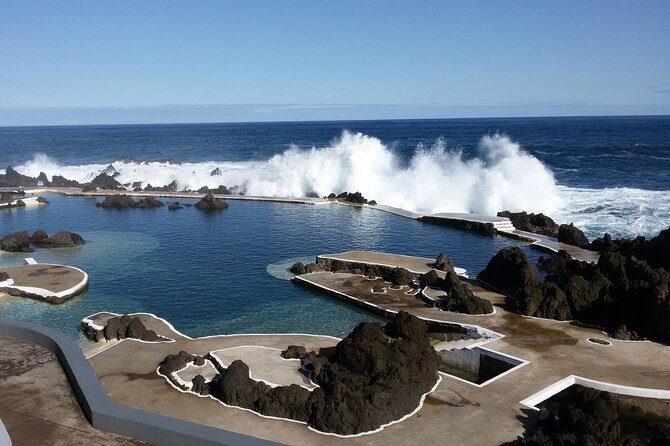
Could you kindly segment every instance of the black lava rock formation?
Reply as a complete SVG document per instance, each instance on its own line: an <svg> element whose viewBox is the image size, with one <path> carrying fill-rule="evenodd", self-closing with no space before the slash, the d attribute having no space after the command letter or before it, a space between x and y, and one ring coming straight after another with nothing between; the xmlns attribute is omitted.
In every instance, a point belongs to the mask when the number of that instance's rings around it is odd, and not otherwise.
<svg viewBox="0 0 670 446"><path fill-rule="evenodd" d="M124 188L121 183L120 183L113 177L104 173L101 173L93 179L90 183L94 185L100 189L111 190L124 190Z"/></svg>
<svg viewBox="0 0 670 446"><path fill-rule="evenodd" d="M603 238L599 238L595 240L589 245L588 249L600 252L618 252L625 256L634 256L640 260L644 260L650 265L654 267L661 267L670 272L670 227L663 230L656 236L649 240L641 236L634 239L623 239L613 240L609 234L605 234Z"/></svg>
<svg viewBox="0 0 670 446"><path fill-rule="evenodd" d="M351 203L356 204L365 204L369 202L360 192L350 193L345 191L337 195L333 193L330 194L325 198L333 200L337 200Z"/></svg>
<svg viewBox="0 0 670 446"><path fill-rule="evenodd" d="M516 229L548 236L558 237L559 225L555 223L553 219L541 213L537 214L531 213L529 214L524 211L516 213L507 211L497 212L497 216L509 218Z"/></svg>
<svg viewBox="0 0 670 446"><path fill-rule="evenodd" d="M239 360L224 368L214 362L219 372L209 384L208 393L227 404L250 409L264 415L293 419L304 422L320 431L348 435L374 430L385 424L399 419L416 409L423 395L433 388L438 378L438 358L428 339L424 321L401 311L393 321L383 325L376 323L363 323L358 326L332 350L307 353L302 361L304 366L311 374L311 379L320 386L312 391L297 385L283 386L273 388L262 382L251 380L248 366ZM185 367L192 356L185 352L169 356L161 364L160 372L164 374ZM304 350L291 345L284 353L285 357L303 355Z"/></svg>
<svg viewBox="0 0 670 446"><path fill-rule="evenodd" d="M517 301L519 311L525 315L562 320L577 320L583 323L604 327L611 335L632 339L646 338L670 344L670 274L664 269L651 267L646 261L630 256L626 257L618 253L603 253L596 265L576 260L567 260L562 268L556 267L541 283L537 270L519 248L510 248L502 250L492 258L486 268L478 275L479 279L507 293Z"/></svg>
<svg viewBox="0 0 670 446"><path fill-rule="evenodd" d="M437 306L445 311L450 311L467 314L491 314L493 311L493 307L490 301L474 295L470 289L464 286L457 274L452 269L447 271L444 278L440 278L436 271L432 270L422 275L419 280L420 285L423 287L429 286L438 288L446 292L446 296L441 299Z"/></svg>
<svg viewBox="0 0 670 446"><path fill-rule="evenodd" d="M146 328L139 317L131 317L127 314L120 316L115 316L109 319L103 329L97 329L82 321L81 328L82 332L90 339L98 342L104 340L110 341L113 340L130 338L150 342L158 342L167 340L167 339Z"/></svg>
<svg viewBox="0 0 670 446"><path fill-rule="evenodd" d="M583 232L570 223L569 225L564 224L560 225L557 236L559 242L576 246L581 248L585 248L589 246L589 242Z"/></svg>
<svg viewBox="0 0 670 446"><path fill-rule="evenodd" d="M96 207L121 209L132 208L147 208L160 207L164 205L164 203L152 197L148 197L135 201L130 196L123 194L117 194L113 195L107 196L103 202L97 202Z"/></svg>
<svg viewBox="0 0 670 446"><path fill-rule="evenodd" d="M45 231L41 230L36 230L30 238L30 242L37 246L48 248L56 248L67 247L82 246L87 242L79 235L75 233L66 231L59 232L49 237Z"/></svg>
<svg viewBox="0 0 670 446"><path fill-rule="evenodd" d="M560 446L575 445L594 446L599 445L618 446L641 445L666 445L670 443L670 419L645 410L641 402L618 398L609 393L576 385L569 388L546 401L540 409L536 424L530 424L523 436L502 446Z"/></svg>
<svg viewBox="0 0 670 446"><path fill-rule="evenodd" d="M31 252L35 251L30 247L30 239L29 235L27 231L22 231L10 234L3 237L0 241L0 249L9 252Z"/></svg>
<svg viewBox="0 0 670 446"><path fill-rule="evenodd" d="M228 208L228 203L221 199L215 197L210 193L206 194L199 202L194 205L198 209L206 211L220 210Z"/></svg>

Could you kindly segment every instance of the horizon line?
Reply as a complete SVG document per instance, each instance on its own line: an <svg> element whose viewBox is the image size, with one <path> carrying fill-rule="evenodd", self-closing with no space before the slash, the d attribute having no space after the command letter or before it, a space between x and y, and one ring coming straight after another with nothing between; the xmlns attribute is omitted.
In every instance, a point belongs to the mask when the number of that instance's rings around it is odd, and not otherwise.
<svg viewBox="0 0 670 446"><path fill-rule="evenodd" d="M15 128L69 127L102 127L125 126L154 126L187 125L230 124L278 124L301 123L323 123L356 122L401 121L427 121L450 120L481 120L504 119L549 119L572 118L624 118L629 117L633 118L654 117L670 117L670 114L664 113L655 114L651 113L642 113L640 114L568 114L546 115L511 116L454 117L391 118L347 119L338 119L286 120L280 119L276 120L242 121L213 121L191 122L144 122L128 123L128 122L89 124L26 124L6 125L0 124L0 129Z"/></svg>

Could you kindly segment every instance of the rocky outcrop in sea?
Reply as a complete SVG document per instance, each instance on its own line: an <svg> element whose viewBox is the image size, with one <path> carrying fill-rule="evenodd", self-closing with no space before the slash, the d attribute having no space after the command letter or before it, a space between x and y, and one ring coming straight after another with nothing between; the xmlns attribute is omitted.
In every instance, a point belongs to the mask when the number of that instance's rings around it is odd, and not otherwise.
<svg viewBox="0 0 670 446"><path fill-rule="evenodd" d="M195 208L206 211L222 210L228 208L228 203L225 201L216 197L210 193L209 193L194 205Z"/></svg>
<svg viewBox="0 0 670 446"><path fill-rule="evenodd" d="M106 196L103 202L96 202L96 207L121 209L132 208L152 208L164 206L164 203L152 197L147 197L136 201L130 196L123 194L117 194Z"/></svg>

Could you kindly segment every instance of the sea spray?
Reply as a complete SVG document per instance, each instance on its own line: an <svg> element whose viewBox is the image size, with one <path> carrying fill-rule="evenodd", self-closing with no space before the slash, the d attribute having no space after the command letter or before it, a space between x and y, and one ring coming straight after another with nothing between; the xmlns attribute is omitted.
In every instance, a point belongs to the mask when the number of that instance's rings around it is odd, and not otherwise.
<svg viewBox="0 0 670 446"><path fill-rule="evenodd" d="M312 193L324 196L332 192L359 191L365 196L384 204L418 212L467 212L493 214L503 209L551 213L560 204L553 175L540 161L525 152L507 137L502 135L486 136L480 141L478 158L466 159L460 150L448 149L444 140L439 138L432 147L419 146L408 164L377 138L362 134L345 132L329 146L304 150L294 146L266 161L235 162L221 161L176 164L160 162L113 162L113 166L119 174L115 179L124 184L139 182L143 185L163 186L175 180L181 189L196 190L204 186L210 187L240 185L251 195L285 197L300 197ZM16 169L23 174L35 176L44 171L49 178L56 174L84 183L89 181L106 168L105 164L63 166L44 155L40 154ZM210 175L218 167L222 175Z"/></svg>
<svg viewBox="0 0 670 446"><path fill-rule="evenodd" d="M504 135L494 134L481 137L475 157L466 157L460 149L448 147L446 141L440 138L431 146L418 145L408 162L378 139L361 133L343 132L340 137L327 146L304 149L294 146L264 161L210 161L177 164L162 162L116 161L111 164L119 173L116 179L123 183L162 186L176 180L179 188L196 190L203 186L211 187L239 185L250 195L298 197L313 193L324 196L332 192L359 191L365 196L380 203L423 213L452 212L469 212L495 215L499 210L542 212L551 216L561 223L573 222L584 230L589 238L600 236L606 231L617 237L652 236L667 227L670 216L669 192L627 188L588 189L557 185L552 172L536 158L527 153L517 144ZM49 178L58 174L85 184L103 171L109 164L63 165L43 154L37 154L29 161L15 168L21 173L35 177L44 171ZM218 167L222 175L210 175Z"/></svg>

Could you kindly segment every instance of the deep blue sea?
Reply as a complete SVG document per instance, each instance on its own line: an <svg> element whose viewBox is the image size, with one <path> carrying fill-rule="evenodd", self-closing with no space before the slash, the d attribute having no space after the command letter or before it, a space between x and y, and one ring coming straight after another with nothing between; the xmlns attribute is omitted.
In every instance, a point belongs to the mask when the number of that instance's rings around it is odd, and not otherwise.
<svg viewBox="0 0 670 446"><path fill-rule="evenodd" d="M295 196L357 190L378 202L426 213L445 211L494 213L502 209L546 212L560 222L574 222L593 238L607 231L617 236L652 235L670 224L670 117L610 117L598 118L458 119L443 120L163 125L0 128L0 174L7 164L26 174L62 175L85 182L112 163L123 183L141 182L159 186L175 181L183 188L197 189L202 186L237 185L249 195ZM432 257L445 250L474 276L501 247L524 244L505 238L492 238L425 224L374 210L333 205L317 206L231 201L229 209L217 214L203 214L190 207L171 213L166 208L118 211L95 208L93 198L49 196L49 206L0 212L0 235L20 230L74 231L85 237L87 245L79 249L39 250L31 255L41 262L58 262L81 267L90 274L91 288L84 296L58 306L17 298L0 298L0 316L30 320L54 326L76 337L80 318L97 311L152 312L171 321L179 329L192 336L240 332L306 332L342 336L360 321L376 319L371 315L268 274L286 267L296 258L310 259L318 254L358 249L379 250ZM1 253L0 266L19 264L26 255ZM524 247L534 259L540 254ZM168 158L179 160L179 164L164 162ZM209 175L217 167L222 175Z"/></svg>

